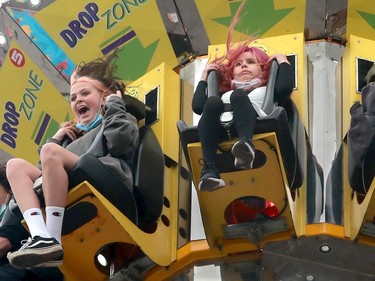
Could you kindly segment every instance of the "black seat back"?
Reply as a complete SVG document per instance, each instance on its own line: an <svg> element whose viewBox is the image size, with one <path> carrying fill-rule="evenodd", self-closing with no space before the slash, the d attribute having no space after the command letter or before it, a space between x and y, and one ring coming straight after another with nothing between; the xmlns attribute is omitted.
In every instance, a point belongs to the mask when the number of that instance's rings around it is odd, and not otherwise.
<svg viewBox="0 0 375 281"><path fill-rule="evenodd" d="M277 104L274 93L275 91L275 87L278 70L279 66L276 60L273 60L270 69L269 74L266 91L265 98L263 102L262 109L267 115L271 114L272 112L275 108Z"/></svg>
<svg viewBox="0 0 375 281"><path fill-rule="evenodd" d="M218 96L219 94L219 76L217 71L211 71L208 73L207 82L207 98L211 97L212 96Z"/></svg>
<svg viewBox="0 0 375 281"><path fill-rule="evenodd" d="M375 112L374 108L375 100L375 83L368 83L362 90L361 103L358 101L353 104L350 109L351 119L350 127L347 135L348 151L348 177L351 188L355 191L366 194L370 188L372 182L375 175Z"/></svg>
<svg viewBox="0 0 375 281"><path fill-rule="evenodd" d="M163 207L164 187L164 167L165 163L164 154L160 145L150 126L145 126L140 129L140 142L136 154L134 166L134 183L133 192L137 203L138 215L138 221L145 223L155 222L160 215Z"/></svg>

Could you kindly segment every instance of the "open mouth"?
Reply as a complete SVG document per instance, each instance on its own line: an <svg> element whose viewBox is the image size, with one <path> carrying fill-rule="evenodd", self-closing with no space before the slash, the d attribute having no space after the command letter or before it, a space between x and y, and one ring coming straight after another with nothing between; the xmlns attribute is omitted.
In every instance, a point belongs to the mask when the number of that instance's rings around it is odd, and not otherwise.
<svg viewBox="0 0 375 281"><path fill-rule="evenodd" d="M83 106L79 108L78 109L79 116L80 114L81 116L88 112L89 110L89 108L85 106Z"/></svg>

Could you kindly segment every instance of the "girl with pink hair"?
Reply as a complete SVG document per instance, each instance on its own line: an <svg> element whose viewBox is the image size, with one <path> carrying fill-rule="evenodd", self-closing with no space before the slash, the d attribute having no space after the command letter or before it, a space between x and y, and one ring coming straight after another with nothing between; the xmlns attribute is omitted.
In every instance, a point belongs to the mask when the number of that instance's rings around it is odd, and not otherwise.
<svg viewBox="0 0 375 281"><path fill-rule="evenodd" d="M252 139L257 117L267 115L261 110L265 95L270 63L275 58L279 64L279 68L275 88L275 96L280 98L289 97L293 89L293 70L285 55L281 54L276 54L270 57L260 48L250 46L251 40L243 42L234 47L231 43L231 32L237 21L240 8L229 30L227 42L227 51L225 55L210 62L203 71L193 97L192 105L193 111L201 116L198 126L198 131L202 148L204 164L197 189L204 191L212 191L225 186L225 182L221 178L216 164L217 160L216 152L219 142L226 139L227 134L220 122L220 117L224 110L225 104L231 104L233 112L233 134L240 139L233 146L231 151L234 158L234 165L236 169L251 169L255 156L255 149ZM206 91L208 73L214 70L219 73L219 91L218 96L207 97Z"/></svg>

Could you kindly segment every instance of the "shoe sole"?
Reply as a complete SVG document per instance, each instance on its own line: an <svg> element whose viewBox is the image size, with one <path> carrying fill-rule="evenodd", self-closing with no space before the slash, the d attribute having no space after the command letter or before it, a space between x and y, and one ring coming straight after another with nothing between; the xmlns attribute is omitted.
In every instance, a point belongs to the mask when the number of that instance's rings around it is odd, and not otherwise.
<svg viewBox="0 0 375 281"><path fill-rule="evenodd" d="M53 245L53 246L46 248L28 250L26 249L19 251L14 252L8 255L8 259L11 264L15 267L20 268L28 268L40 266L42 264L50 262L55 260L59 258L63 255L63 248L59 245Z"/></svg>
<svg viewBox="0 0 375 281"><path fill-rule="evenodd" d="M232 154L235 158L234 163L235 168L238 169L242 170L247 169L252 169L253 165L253 162L255 158L255 152L251 150L244 144L243 145L239 144L238 145L234 145L232 148Z"/></svg>
<svg viewBox="0 0 375 281"><path fill-rule="evenodd" d="M62 265L63 264L63 260L58 260L56 261L50 261L34 266L34 268L52 267L58 267Z"/></svg>
<svg viewBox="0 0 375 281"><path fill-rule="evenodd" d="M225 186L225 182L221 179L217 179L207 178L208 179L204 179L199 183L198 188L201 191L212 191L216 190Z"/></svg>

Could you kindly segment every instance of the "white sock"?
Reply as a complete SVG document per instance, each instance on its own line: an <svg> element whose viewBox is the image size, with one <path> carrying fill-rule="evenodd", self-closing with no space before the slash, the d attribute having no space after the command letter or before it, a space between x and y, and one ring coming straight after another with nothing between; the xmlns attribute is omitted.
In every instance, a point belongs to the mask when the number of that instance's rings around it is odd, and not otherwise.
<svg viewBox="0 0 375 281"><path fill-rule="evenodd" d="M38 236L44 237L47 238L51 238L51 236L47 230L42 211L38 208L33 208L26 210L23 214L23 216L26 222L30 232L31 236L31 237Z"/></svg>
<svg viewBox="0 0 375 281"><path fill-rule="evenodd" d="M46 227L51 236L54 237L61 245L61 236L63 220L65 208L53 206L48 206L45 208L46 214Z"/></svg>

